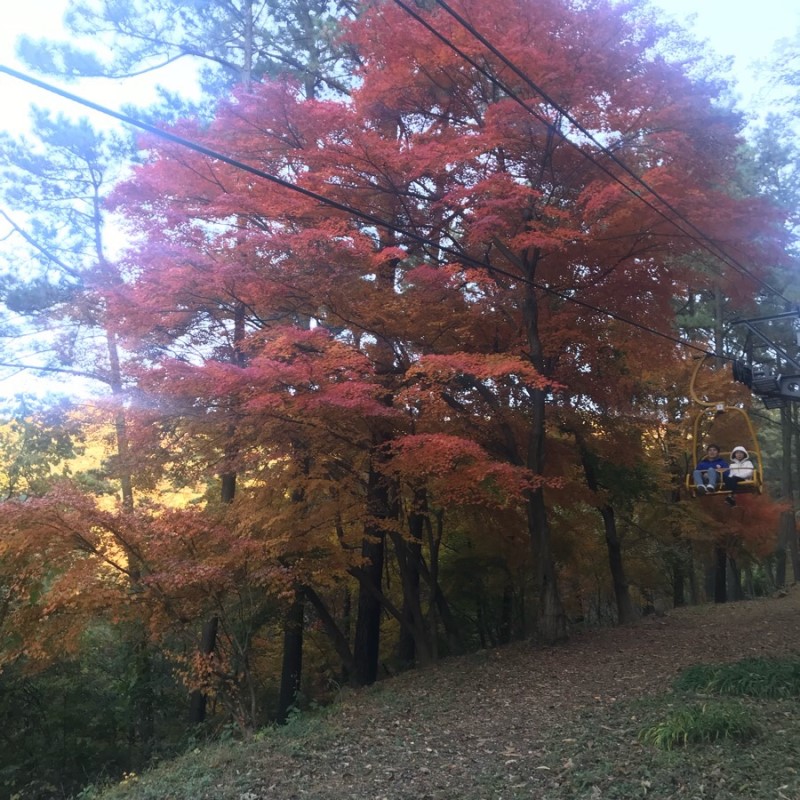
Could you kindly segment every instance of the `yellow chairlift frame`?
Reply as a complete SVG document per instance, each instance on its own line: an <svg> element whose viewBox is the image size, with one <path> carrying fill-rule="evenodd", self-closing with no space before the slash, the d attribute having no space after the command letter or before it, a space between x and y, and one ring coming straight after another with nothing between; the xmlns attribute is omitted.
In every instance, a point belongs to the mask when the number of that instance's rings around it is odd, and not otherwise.
<svg viewBox="0 0 800 800"><path fill-rule="evenodd" d="M754 473L752 479L738 482L737 493L763 493L763 469L762 456L756 432L747 411L738 406L731 405L724 401L713 401L700 398L696 391L696 381L701 368L711 356L704 356L698 363L693 373L690 388L690 395L693 402L701 407L693 422L693 436L694 464L701 460L709 444L717 444L721 450L720 455L728 460L730 452L735 446L743 446L747 450L754 465ZM693 495L708 497L707 493L697 493L693 477L694 466L691 467L685 478L686 487ZM723 496L732 494L720 480L719 488L714 494Z"/></svg>

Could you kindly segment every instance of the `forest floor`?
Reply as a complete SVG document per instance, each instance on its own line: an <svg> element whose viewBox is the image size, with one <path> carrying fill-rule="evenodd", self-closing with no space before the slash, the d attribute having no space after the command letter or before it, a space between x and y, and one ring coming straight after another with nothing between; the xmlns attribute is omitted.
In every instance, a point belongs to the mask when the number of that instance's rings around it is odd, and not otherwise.
<svg viewBox="0 0 800 800"><path fill-rule="evenodd" d="M650 798L687 798L800 800L800 699L736 701L760 726L760 734L748 742L722 741L663 750L639 742L640 730L664 720L671 710L714 702L713 698L675 693L671 683L689 665L729 663L749 658L800 657L800 587L793 587L786 596L673 610L666 615L646 617L629 626L576 633L566 644L550 648L521 643L444 662L433 668L406 673L363 691L343 691L335 705L325 711L300 715L288 726L260 734L248 742L222 744L197 750L99 796L106 800L257 800L480 800Z"/></svg>

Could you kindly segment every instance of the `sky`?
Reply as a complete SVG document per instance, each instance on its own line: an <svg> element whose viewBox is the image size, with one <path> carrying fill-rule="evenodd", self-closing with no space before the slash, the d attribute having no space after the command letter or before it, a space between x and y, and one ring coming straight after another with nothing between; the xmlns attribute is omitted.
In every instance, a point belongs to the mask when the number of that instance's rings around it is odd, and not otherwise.
<svg viewBox="0 0 800 800"><path fill-rule="evenodd" d="M770 58L778 40L800 34L800 1L790 0L653 0L654 5L692 31L719 54L733 56L732 74L739 85L744 108L753 109L765 101L764 85L755 68L756 63ZM38 38L64 38L62 19L70 0L0 0L0 63L23 72L28 69L17 60L14 52L17 38L25 34ZM0 127L16 135L24 131L27 125L29 103L33 102L77 116L89 116L94 125L108 124L110 119L0 73L0 95L3 111L0 117ZM98 103L118 110L124 102L145 105L155 98L154 77L121 82L97 78L69 85L47 76L45 80ZM185 69L171 72L158 71L159 79L172 90L190 92ZM11 381L0 381L0 397L20 391Z"/></svg>
<svg viewBox="0 0 800 800"><path fill-rule="evenodd" d="M710 46L721 55L734 56L732 73L740 88L745 107L750 107L763 101L764 87L757 73L756 65L770 58L779 40L800 34L800 2L795 0L692 0L655 0L654 4L694 32L699 38L707 40Z"/></svg>
<svg viewBox="0 0 800 800"><path fill-rule="evenodd" d="M719 53L734 56L734 73L748 103L758 102L759 90L753 67L755 62L768 58L777 40L791 35L800 29L800 3L795 0L654 0L655 5L689 27ZM15 69L25 70L13 54L18 35L26 34L39 38L59 38L63 35L61 23L70 0L4 0L0 14L0 62ZM75 107L7 76L0 75L0 96L3 100L3 111L0 126L15 133L25 128L29 101L69 109L74 112ZM79 91L96 102L118 108L121 97L141 104L154 97L152 77L135 81L117 82L100 79L83 82ZM179 89L184 76L179 73L172 76L170 88Z"/></svg>
<svg viewBox="0 0 800 800"><path fill-rule="evenodd" d="M735 55L737 59L737 71L744 71L751 60L768 56L776 40L792 35L800 24L800 5L794 0L727 0L656 0L655 4L682 22L686 22L691 16L695 20L691 26L702 38L707 38L713 47L721 53Z"/></svg>
<svg viewBox="0 0 800 800"><path fill-rule="evenodd" d="M83 96L96 103L119 111L124 103L146 104L156 100L155 84L159 81L174 90L184 90L186 94L193 96L192 87L187 85L186 70L178 68L159 71L158 76L148 75L126 80L111 80L103 78L88 79L79 83L62 81L54 77L36 75L15 56L16 41L22 34L37 39L63 40L65 36L62 21L71 0L0 0L0 63L13 69L30 74L67 91ZM25 130L30 102L77 116L90 116L92 123L101 126L114 123L108 118L5 75L0 75L0 95L4 108L0 121L0 128L16 134Z"/></svg>
<svg viewBox="0 0 800 800"><path fill-rule="evenodd" d="M707 40L712 48L721 54L734 56L734 73L741 85L743 94L751 100L758 94L752 64L769 56L777 40L797 32L800 27L800 3L794 0L654 0L665 13L686 24L700 37ZM62 34L61 21L70 0L5 0L0 11L0 62L17 69L25 69L14 57L15 41L20 34L27 34L39 38L59 38ZM0 76L0 95L3 99L3 113L0 126L16 131L24 125L29 101L53 104L52 98L7 76ZM99 103L118 107L120 97L134 95L134 101L146 101L152 94L152 78L124 83L98 79L84 83L80 90ZM179 88L173 79L172 88Z"/></svg>

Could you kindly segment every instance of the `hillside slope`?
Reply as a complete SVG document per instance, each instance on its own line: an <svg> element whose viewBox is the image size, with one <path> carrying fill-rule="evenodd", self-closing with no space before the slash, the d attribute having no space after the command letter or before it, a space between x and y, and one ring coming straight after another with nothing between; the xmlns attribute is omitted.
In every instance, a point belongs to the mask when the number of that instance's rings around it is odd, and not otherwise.
<svg viewBox="0 0 800 800"><path fill-rule="evenodd" d="M647 617L630 626L578 634L563 646L544 648L525 643L444 662L434 668L405 674L364 691L343 693L335 707L318 715L302 715L285 729L260 735L251 741L199 750L102 795L104 800L259 800L263 798L330 800L515 800L523 798L731 798L800 798L800 704L795 700L753 703L747 707L768 725L759 743L743 746L728 742L663 754L637 742L641 725L659 718L672 699L665 695L679 671L692 664L730 662L752 657L800 656L800 587L783 597L676 610L663 617Z"/></svg>

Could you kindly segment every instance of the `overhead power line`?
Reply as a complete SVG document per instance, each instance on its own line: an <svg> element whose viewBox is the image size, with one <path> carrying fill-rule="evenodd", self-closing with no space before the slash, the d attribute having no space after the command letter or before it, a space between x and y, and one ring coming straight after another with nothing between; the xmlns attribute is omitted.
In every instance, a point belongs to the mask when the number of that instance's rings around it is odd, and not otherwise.
<svg viewBox="0 0 800 800"><path fill-rule="evenodd" d="M393 0L394 3L423 26L433 35L504 92L515 102L550 129L566 143L641 201L703 249L728 266L748 277L768 291L785 302L789 302L781 293L727 253L706 234L689 220L677 209L629 167L544 89L536 83L458 13L443 0L434 0L436 4L457 21L462 27L522 80L552 108L569 122L627 175L667 209L674 216L669 216L663 209L658 207L556 127L553 123L523 100L504 82L464 51L460 47L402 0ZM691 233L679 223L686 225Z"/></svg>
<svg viewBox="0 0 800 800"><path fill-rule="evenodd" d="M637 322L610 310L599 307L527 278L504 270L454 248L443 245L415 232L357 208L330 198L231 157L199 143L160 128L147 122L109 108L1 64L0 74L4 74L139 129L250 174L367 222L377 227L394 231L431 249L446 253L457 260L475 268L506 277L516 282L528 285L545 293L689 349L708 355L715 355L705 348Z"/></svg>

